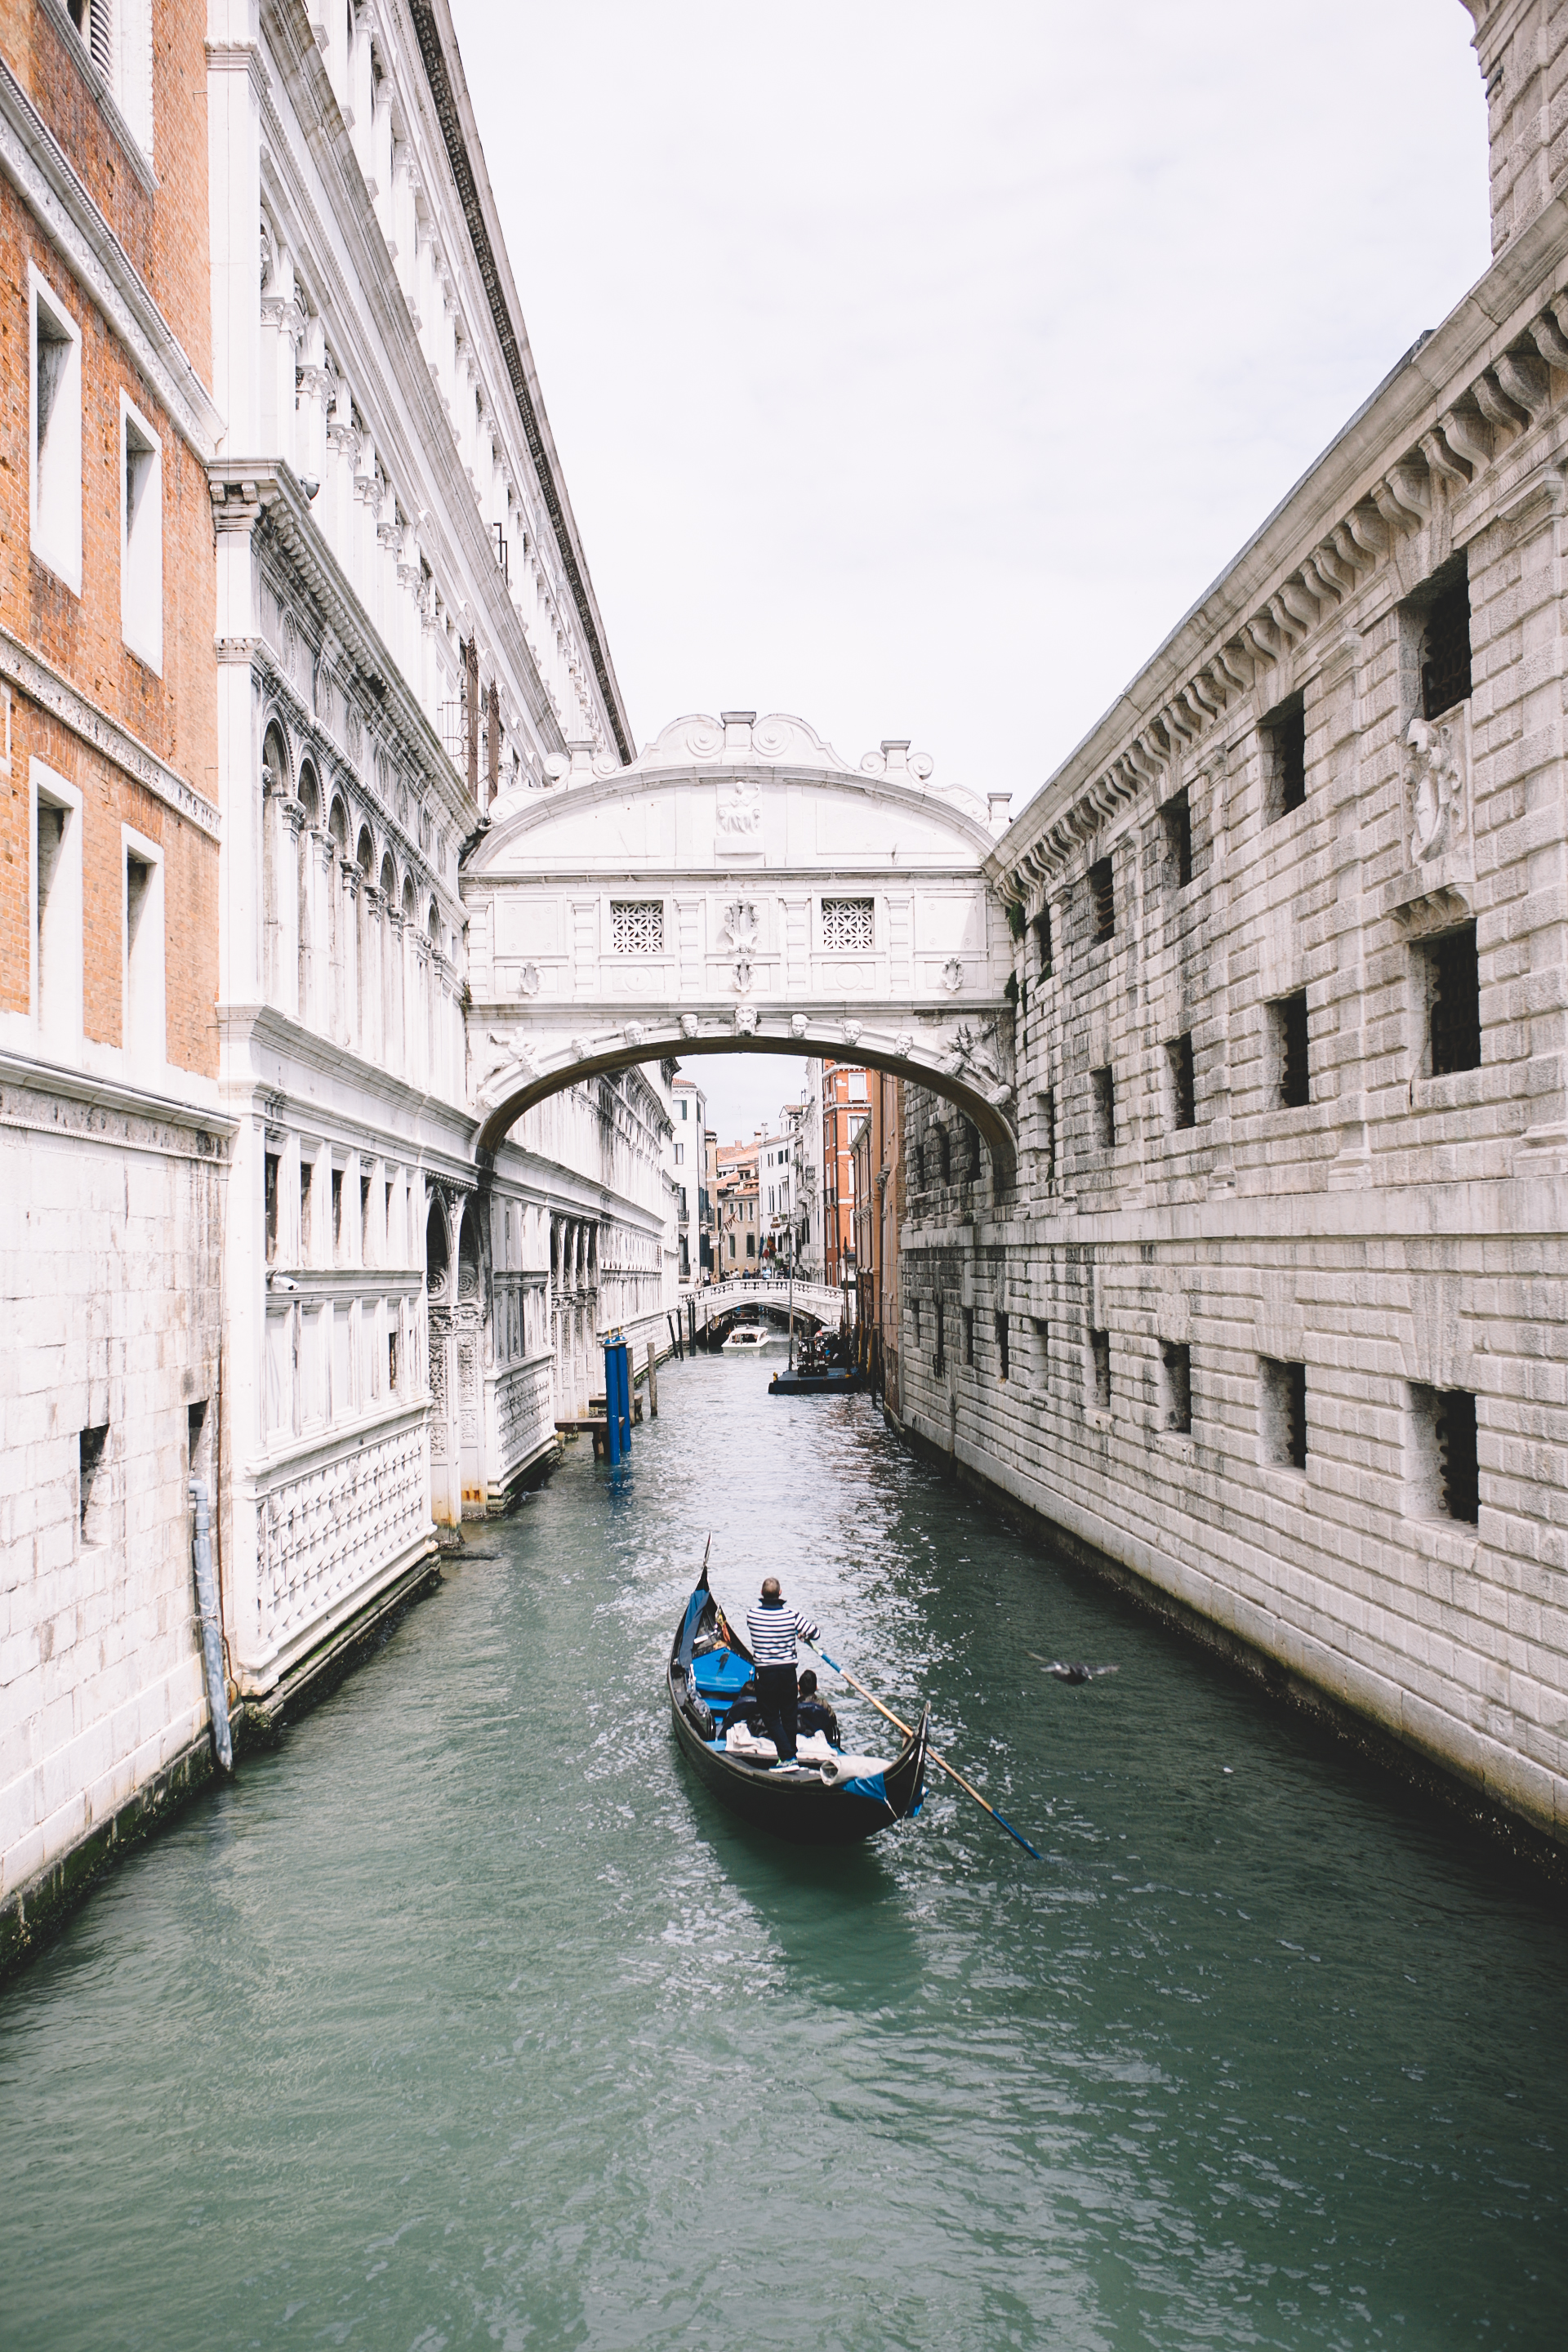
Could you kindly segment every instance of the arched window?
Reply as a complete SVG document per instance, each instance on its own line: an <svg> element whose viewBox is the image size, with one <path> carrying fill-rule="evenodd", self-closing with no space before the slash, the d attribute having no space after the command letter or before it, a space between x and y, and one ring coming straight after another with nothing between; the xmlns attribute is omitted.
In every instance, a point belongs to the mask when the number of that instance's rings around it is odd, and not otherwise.
<svg viewBox="0 0 1568 2352"><path fill-rule="evenodd" d="M289 899L297 886L286 868L289 837L281 807L290 795L291 772L282 730L275 724L268 728L262 750L263 824L263 902L262 983L265 995L274 1003L283 1005L288 977L284 969L283 947Z"/></svg>
<svg viewBox="0 0 1568 2352"><path fill-rule="evenodd" d="M428 1298L435 1303L439 1303L445 1298L449 1265L449 1245L446 1215L439 1196L432 1196L427 1218L425 1248L426 1287Z"/></svg>

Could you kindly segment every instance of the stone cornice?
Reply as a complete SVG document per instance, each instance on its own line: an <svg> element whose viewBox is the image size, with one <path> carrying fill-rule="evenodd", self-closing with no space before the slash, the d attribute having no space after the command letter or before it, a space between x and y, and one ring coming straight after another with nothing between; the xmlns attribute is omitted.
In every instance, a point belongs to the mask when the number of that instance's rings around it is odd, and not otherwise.
<svg viewBox="0 0 1568 2352"><path fill-rule="evenodd" d="M203 461L210 457L222 433L222 419L209 393L104 216L8 65L0 58L0 170L4 171L74 278L102 313L107 323L152 387L174 428Z"/></svg>
<svg viewBox="0 0 1568 2352"><path fill-rule="evenodd" d="M566 496L501 237L447 0L407 0L431 96L505 366L606 714L624 762L633 761L628 722L600 632L597 611Z"/></svg>
<svg viewBox="0 0 1568 2352"><path fill-rule="evenodd" d="M0 1044L0 1124L100 1144L117 1150L133 1150L221 1162L223 1143L236 1132L237 1122L219 1108L213 1081L194 1077L192 1083L208 1093L207 1102L187 1101L126 1080L19 1052ZM47 1097L52 1108L33 1112L22 1097ZM61 1116L61 1105L71 1105L74 1115Z"/></svg>
<svg viewBox="0 0 1568 2352"><path fill-rule="evenodd" d="M166 806L216 842L222 835L221 813L144 743L0 625L0 677L123 771Z"/></svg>

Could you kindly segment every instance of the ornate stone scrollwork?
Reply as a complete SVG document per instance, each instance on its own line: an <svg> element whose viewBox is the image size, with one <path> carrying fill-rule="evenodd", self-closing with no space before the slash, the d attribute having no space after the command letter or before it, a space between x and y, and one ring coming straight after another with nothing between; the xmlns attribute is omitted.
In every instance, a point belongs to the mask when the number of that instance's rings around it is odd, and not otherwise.
<svg viewBox="0 0 1568 2352"><path fill-rule="evenodd" d="M733 970L733 982L738 992L748 993L753 982L754 968L750 953L743 951L737 956Z"/></svg>
<svg viewBox="0 0 1568 2352"><path fill-rule="evenodd" d="M522 966L519 982L521 992L526 996L535 996L539 992L542 982L540 971L535 963L529 961Z"/></svg>
<svg viewBox="0 0 1568 2352"><path fill-rule="evenodd" d="M942 978L944 988L951 993L955 993L962 988L963 980L963 967L961 958L955 955L948 959L942 966Z"/></svg>
<svg viewBox="0 0 1568 2352"><path fill-rule="evenodd" d="M755 904L748 899L737 899L726 907L723 918L724 930L731 943L739 950L745 951L754 948L758 941L760 928Z"/></svg>

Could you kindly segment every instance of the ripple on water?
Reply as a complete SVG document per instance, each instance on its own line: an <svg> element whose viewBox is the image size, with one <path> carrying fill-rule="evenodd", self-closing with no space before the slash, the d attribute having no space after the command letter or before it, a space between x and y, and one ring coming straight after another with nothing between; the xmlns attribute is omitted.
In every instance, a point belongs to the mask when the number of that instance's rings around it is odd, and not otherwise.
<svg viewBox="0 0 1568 2352"><path fill-rule="evenodd" d="M54 1950L0 2002L0 2179L7 2217L0 2341L21 2347L261 2345L886 2347L1555 2345L1563 2309L1568 2072L1559 1923L1546 1906L1261 1701L909 1460L862 1401L789 1408L765 1397L766 1367L701 1360L661 1375L662 1414L616 1476L580 1451L329 1703L109 1882ZM934 1787L922 1817L856 1853L805 1853L761 1841L714 1807L673 1751L662 1694L663 1654L710 1528L715 1588L738 1609L767 1566L894 1704L929 1695L942 1739L1047 1853L1036 1866L947 1786ZM1046 1677L1030 1652L1115 1658L1118 1676L1075 1690ZM885 1748L884 1727L850 1696L839 1709L855 1739Z"/></svg>

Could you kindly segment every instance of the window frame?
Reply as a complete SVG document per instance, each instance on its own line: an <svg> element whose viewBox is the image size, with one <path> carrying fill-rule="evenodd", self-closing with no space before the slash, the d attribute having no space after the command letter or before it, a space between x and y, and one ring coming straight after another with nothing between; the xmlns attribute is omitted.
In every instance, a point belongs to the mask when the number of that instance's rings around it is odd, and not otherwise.
<svg viewBox="0 0 1568 2352"><path fill-rule="evenodd" d="M58 1046L80 1051L84 1022L83 856L84 798L81 791L35 758L29 761L29 1014L41 1035ZM38 829L41 804L60 810L63 819L59 846L47 892L41 898Z"/></svg>
<svg viewBox="0 0 1568 2352"><path fill-rule="evenodd" d="M83 373L82 331L61 296L30 259L27 268L29 343L29 544L31 555L79 599L82 586L83 471ZM68 355L49 404L40 442L39 312L42 306L57 331L41 340L66 347Z"/></svg>
<svg viewBox="0 0 1568 2352"><path fill-rule="evenodd" d="M119 436L121 512L121 622L122 642L154 675L163 675L163 557L162 440L157 429L121 388L119 397ZM132 518L130 478L131 437L133 432L140 436L148 475L135 500L136 512ZM139 620L139 610L151 616Z"/></svg>
<svg viewBox="0 0 1568 2352"><path fill-rule="evenodd" d="M130 1059L161 1067L167 1060L166 992L167 929L163 848L123 823L121 827L121 1045ZM149 870L141 909L132 935L130 868L133 860ZM133 1042L143 1026L156 1038L156 1051Z"/></svg>

